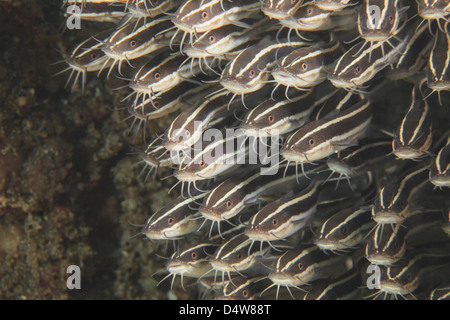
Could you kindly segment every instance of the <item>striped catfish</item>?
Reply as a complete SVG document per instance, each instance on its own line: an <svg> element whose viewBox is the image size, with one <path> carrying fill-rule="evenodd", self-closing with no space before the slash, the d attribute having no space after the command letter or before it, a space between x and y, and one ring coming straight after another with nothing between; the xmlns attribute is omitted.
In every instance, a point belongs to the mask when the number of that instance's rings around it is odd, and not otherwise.
<svg viewBox="0 0 450 320"><path fill-rule="evenodd" d="M244 28L232 24L228 24L218 28L213 29L203 33L198 34L198 37L190 44L186 45L183 49L185 54L192 58L197 58L216 57L224 59L227 57L227 54L231 53L240 47L253 41L265 30L271 25L271 23L268 18L258 19L244 20L251 25L251 28Z"/></svg>
<svg viewBox="0 0 450 320"><path fill-rule="evenodd" d="M183 65L185 58L181 53L176 53L168 56L164 53L150 60L145 64L135 73L130 81L128 86L136 93L135 102L137 106L138 100L142 95L142 101L145 101L147 95L151 97L156 93L169 90L181 83L185 81L191 81L190 79L201 73L201 69L199 67L197 62L193 68L188 65Z"/></svg>
<svg viewBox="0 0 450 320"><path fill-rule="evenodd" d="M201 278L203 275L211 270L210 258L214 253L218 246L214 244L205 243L197 244L178 249L173 253L167 262L165 267L169 274L161 280L157 285L161 283L172 275L171 288L172 291L174 282L177 275L180 275L181 279L181 285L184 291L185 290L183 282L184 276L196 278Z"/></svg>
<svg viewBox="0 0 450 320"><path fill-rule="evenodd" d="M268 195L278 194L285 191L299 183L305 183L304 181L300 181L295 167L280 166L278 171L272 175L261 175L260 169L249 171L243 174L230 177L211 190L204 199L199 211L205 219L219 222L228 220L238 215L244 208L261 202L261 198ZM306 169L311 173L316 168L311 166Z"/></svg>
<svg viewBox="0 0 450 320"><path fill-rule="evenodd" d="M328 30L338 31L351 30L356 23L356 16L353 9L348 9L340 11L334 11L324 10L315 5L313 2L306 2L301 6L287 18L281 19L279 20L282 26L291 29L289 30L304 31L310 31L312 32Z"/></svg>
<svg viewBox="0 0 450 320"><path fill-rule="evenodd" d="M428 182L428 167L423 165L408 170L392 182L385 184L379 191L377 197L372 207L372 217L378 224L394 224L401 223L406 217L410 215L410 203L412 199Z"/></svg>
<svg viewBox="0 0 450 320"><path fill-rule="evenodd" d="M404 51L411 35L411 32L397 36L386 43L382 41L377 42L372 45L365 48L365 42L360 42L351 48L336 61L328 77L329 80L337 87L349 90L357 90L373 78L380 71L389 65L396 63ZM405 27L403 29L405 32L409 29Z"/></svg>
<svg viewBox="0 0 450 320"><path fill-rule="evenodd" d="M337 173L340 177L345 176L347 179L364 174L369 167L374 164L383 160L388 160L388 155L392 149L392 141L390 138L382 137L380 138L365 138L360 140L358 146L354 146L341 151L341 152L331 155L327 160L328 167L332 172L332 174Z"/></svg>
<svg viewBox="0 0 450 320"><path fill-rule="evenodd" d="M101 40L105 39L109 35L110 31L108 30L89 38L78 44L64 60L69 66L69 67L57 73L58 75L67 71L71 70L70 74L65 85L66 87L70 82L74 73L76 74L72 87L73 90L81 74L81 81L82 91L83 93L86 82L87 73L90 72L99 71L104 65L108 58L102 50L102 44Z"/></svg>
<svg viewBox="0 0 450 320"><path fill-rule="evenodd" d="M416 0L417 4L417 8L418 14L424 21L428 21L428 24L431 32L431 21L435 20L438 24L439 28L441 28L441 20L448 21L448 17L450 14L450 0Z"/></svg>
<svg viewBox="0 0 450 320"><path fill-rule="evenodd" d="M248 152L248 147L242 148L239 147L242 143L244 137L241 132L232 130L231 133L225 130L217 130L209 129L203 136L203 141L193 146L189 155L187 150L183 151L184 156L181 160L178 166L174 171L174 175L182 184L183 189L184 183L188 183L188 191L190 194L190 187L191 183L197 188L196 182L212 179L226 172L236 168L239 165L244 163ZM210 132L214 135L209 136Z"/></svg>
<svg viewBox="0 0 450 320"><path fill-rule="evenodd" d="M200 220L195 218L198 217L198 211L191 207L196 201L198 201L207 194L204 192L199 192L195 191L191 197L186 198L182 195L178 197L174 200L168 203L153 214L146 222L141 232L145 236L150 239L165 240L173 240L180 239L184 236L197 230L200 225Z"/></svg>
<svg viewBox="0 0 450 320"><path fill-rule="evenodd" d="M306 300L349 300L358 299L361 292L363 282L360 270L354 266L334 279L325 279L314 285L306 294L303 299Z"/></svg>
<svg viewBox="0 0 450 320"><path fill-rule="evenodd" d="M429 174L429 179L431 183L435 186L440 188L445 187L450 187L450 135L447 139L446 144L439 150L437 154L434 158L431 164Z"/></svg>
<svg viewBox="0 0 450 320"><path fill-rule="evenodd" d="M389 69L386 76L392 80L398 80L400 79L409 80L410 77L420 73L427 62L433 43L431 40L431 35L427 31L427 25L423 25L418 28L408 41L404 52L393 66L393 69Z"/></svg>
<svg viewBox="0 0 450 320"><path fill-rule="evenodd" d="M239 53L234 59L227 63L220 77L220 84L226 89L235 95L239 95L243 98L244 94L256 91L260 89L264 86L270 75L270 71L274 66L278 60L298 48L307 45L302 41L288 41L267 43L267 39L263 39L260 43L250 46Z"/></svg>
<svg viewBox="0 0 450 320"><path fill-rule="evenodd" d="M446 287L444 288L440 287L432 290L430 294L430 300L450 300L450 287Z"/></svg>
<svg viewBox="0 0 450 320"><path fill-rule="evenodd" d="M252 241L270 242L284 239L296 233L301 229L310 225L311 219L313 215L316 211L319 200L319 196L323 190L322 184L325 178L315 177L307 187L296 193L269 203L250 218L244 232Z"/></svg>
<svg viewBox="0 0 450 320"><path fill-rule="evenodd" d="M181 5L172 17L172 21L177 29L184 32L183 38L181 41L183 45L185 36L190 34L190 44L194 40L193 35L196 39L199 33L207 32L213 29L218 28L227 24L233 24L244 27L249 27L240 21L259 12L260 6L259 0L212 0L208 1L200 0L187 0Z"/></svg>
<svg viewBox="0 0 450 320"><path fill-rule="evenodd" d="M381 41L390 41L389 39L397 34L404 26L407 22L407 17L406 12L409 8L409 6L402 6L402 0L366 0L360 9L358 19L358 30L361 38L371 43ZM374 6L377 10L373 10Z"/></svg>
<svg viewBox="0 0 450 320"><path fill-rule="evenodd" d="M130 62L128 61L144 56L157 50L166 47L169 43L172 31L164 32L172 25L169 17L163 16L146 22L140 21L136 24L129 24L119 28L111 34L102 47L102 49L108 57L107 62L105 62L105 66L112 60L113 62L108 73L109 74L118 62L119 72L121 72L121 67L124 61Z"/></svg>
<svg viewBox="0 0 450 320"><path fill-rule="evenodd" d="M181 4L182 0L135 0L128 4L127 9L130 15L131 15L130 19L143 18L149 17L154 18L161 14L166 13L173 9L178 7Z"/></svg>
<svg viewBox="0 0 450 320"><path fill-rule="evenodd" d="M429 56L427 71L427 86L434 91L431 92L438 92L439 101L442 106L440 91L444 90L450 92L450 31L449 22L444 23L444 32L438 29L436 32L434 43Z"/></svg>
<svg viewBox="0 0 450 320"><path fill-rule="evenodd" d="M392 149L395 156L400 159L417 159L426 155L432 143L432 121L428 103L424 98L421 89L423 82L421 81L415 85L412 91L412 97L410 106L400 125L395 132L392 144Z"/></svg>
<svg viewBox="0 0 450 320"><path fill-rule="evenodd" d="M438 238L437 236L429 237L423 237L423 234L429 234L436 231L435 228L440 226L442 219L442 209L426 209L415 212L404 220L402 224L398 224L392 227L379 224L370 236L365 248L365 256L372 264L391 265L396 263L405 256L406 251L414 245L426 245L430 242L436 241Z"/></svg>
<svg viewBox="0 0 450 320"><path fill-rule="evenodd" d="M210 261L211 265L215 272L222 272L222 279L225 273L227 274L229 279L231 280L231 273L246 271L257 266L265 252L271 247L265 245L265 250L261 250L258 248L251 248L251 241L245 234L241 233L229 239L224 241L224 242L216 251Z"/></svg>
<svg viewBox="0 0 450 320"><path fill-rule="evenodd" d="M240 100L229 102L230 98L230 93L226 91L222 91L214 90L214 93L210 95L198 104L179 114L172 122L164 133L163 144L168 150L182 150L191 147L198 141L205 130L210 127L212 122L220 117L225 116L233 115L233 113L239 112L245 107ZM267 90L261 90L247 95L247 104L251 106L258 104L265 98ZM215 90L219 87L214 86Z"/></svg>
<svg viewBox="0 0 450 320"><path fill-rule="evenodd" d="M277 294L276 298L278 299L278 293L280 286L284 286L290 291L289 287L293 287L303 291L300 287L311 283L312 281L329 277L334 274L338 274L343 271L343 256L326 253L321 250L316 245L307 247L299 247L288 250L278 258L275 266L275 270L270 273L268 277L273 283L264 290L262 294L271 287L277 286Z"/></svg>
<svg viewBox="0 0 450 320"><path fill-rule="evenodd" d="M283 146L280 152L281 156L288 161L303 164L323 159L356 143L359 138L366 132L371 122L372 116L371 104L369 100L365 99L351 107L333 116L310 122L305 125L289 136Z"/></svg>
<svg viewBox="0 0 450 320"><path fill-rule="evenodd" d="M199 85L185 81L170 89L170 90L158 92L139 103L132 102L128 106L128 111L134 119L129 131L130 133L133 128L136 121L139 121L136 131L136 135L143 122L144 126L143 135L145 140L146 129L147 121L158 119L181 109L185 109L190 106L189 97L199 91Z"/></svg>
<svg viewBox="0 0 450 320"><path fill-rule="evenodd" d="M291 15L303 4L304 0L261 0L261 11L266 15L272 19L276 19L278 20L287 18Z"/></svg>
<svg viewBox="0 0 450 320"><path fill-rule="evenodd" d="M139 175L139 176L149 167L150 167L146 175L145 181L153 170L155 175L159 167L171 167L172 163L170 156L167 152L167 150L156 142L160 142L156 139L150 143L143 152L139 153L142 160L137 163L144 163L144 166Z"/></svg>
<svg viewBox="0 0 450 320"><path fill-rule="evenodd" d="M288 88L293 87L299 89L313 87L326 80L329 69L332 65L343 53L339 41L333 40L327 43L322 42L316 43L310 46L300 48L295 50L280 60L279 65L272 70L272 75L277 85L282 85Z"/></svg>
<svg viewBox="0 0 450 320"><path fill-rule="evenodd" d="M274 133L278 135L282 135L292 131L303 125L308 119L315 106L315 91L311 90L300 94L289 99L266 100L256 106L246 113L240 125L240 127L246 136L253 137L265 137L270 136Z"/></svg>
<svg viewBox="0 0 450 320"><path fill-rule="evenodd" d="M379 266L381 270L380 283L380 290L374 294L375 298L383 294L385 299L389 294L396 299L399 296L406 299L406 296L411 295L416 299L415 294L423 288L436 285L441 283L448 278L444 276L450 271L450 255L427 253L419 253L401 265L387 266Z"/></svg>
<svg viewBox="0 0 450 320"><path fill-rule="evenodd" d="M318 247L327 252L346 252L350 249L355 249L364 239L368 231L374 226L374 222L371 218L371 214L370 207L353 208L349 208L341 210L332 216L323 223L321 228L314 240L314 242Z"/></svg>
<svg viewBox="0 0 450 320"><path fill-rule="evenodd" d="M215 300L252 300L257 299L260 293L264 287L264 281L268 281L266 277L262 276L248 277L240 275L236 275L226 282L222 290L217 293Z"/></svg>

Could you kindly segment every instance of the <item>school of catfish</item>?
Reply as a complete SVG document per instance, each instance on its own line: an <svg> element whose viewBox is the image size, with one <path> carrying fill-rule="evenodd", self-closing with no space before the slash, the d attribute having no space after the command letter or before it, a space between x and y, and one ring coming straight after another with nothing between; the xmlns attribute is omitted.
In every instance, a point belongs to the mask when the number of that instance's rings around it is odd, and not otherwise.
<svg viewBox="0 0 450 320"><path fill-rule="evenodd" d="M175 182L166 191L178 193L178 197L152 213L141 227L140 236L150 239L149 246L158 246L162 256L161 267L167 275L156 275L160 286L168 286L168 290L185 290L192 299L450 299L450 287L450 6L450 0L311 0L64 0L62 10L69 15L103 25L105 30L78 44L65 57L67 68L60 73L70 72L66 85L83 90L87 82L96 78L117 76L127 82L125 103L136 135L141 132L148 147L140 155L147 177L162 179L157 170L164 167L173 172L169 177ZM169 119L170 126L156 137L144 134L154 121ZM68 13L72 5L80 9L75 14ZM369 270L377 270L375 281L371 277ZM275 168L268 175L263 169Z"/></svg>

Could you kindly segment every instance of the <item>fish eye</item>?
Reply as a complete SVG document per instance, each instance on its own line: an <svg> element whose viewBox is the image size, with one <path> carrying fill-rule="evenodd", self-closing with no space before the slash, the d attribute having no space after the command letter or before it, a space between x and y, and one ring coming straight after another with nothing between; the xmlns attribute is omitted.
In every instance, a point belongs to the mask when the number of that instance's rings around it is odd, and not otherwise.
<svg viewBox="0 0 450 320"><path fill-rule="evenodd" d="M274 120L274 119L273 115L269 115L268 117L268 121L272 123Z"/></svg>
<svg viewBox="0 0 450 320"><path fill-rule="evenodd" d="M239 252L236 253L236 258L239 259L243 258L242 257L241 253Z"/></svg>
<svg viewBox="0 0 450 320"><path fill-rule="evenodd" d="M278 222L277 219L272 219L272 223L275 227L276 226Z"/></svg>
<svg viewBox="0 0 450 320"><path fill-rule="evenodd" d="M248 296L248 291L247 290L243 290L242 293L243 296L246 297Z"/></svg>
<svg viewBox="0 0 450 320"><path fill-rule="evenodd" d="M253 69L249 71L249 75L250 77L254 77L255 76L255 72Z"/></svg>
<svg viewBox="0 0 450 320"><path fill-rule="evenodd" d="M389 14L388 19L391 24L394 22L394 17L391 15L390 16Z"/></svg>
<svg viewBox="0 0 450 320"><path fill-rule="evenodd" d="M303 71L307 70L308 66L306 63L302 63L301 68L302 66L302 70L305 70Z"/></svg>
<svg viewBox="0 0 450 320"><path fill-rule="evenodd" d="M191 255L192 259L197 259L198 256L196 252L192 252Z"/></svg>
<svg viewBox="0 0 450 320"><path fill-rule="evenodd" d="M133 48L137 45L137 41L135 40L130 40L129 45L129 46Z"/></svg>
<svg viewBox="0 0 450 320"><path fill-rule="evenodd" d="M216 42L215 41L215 37L211 35L209 38L209 42L212 43Z"/></svg>
<svg viewBox="0 0 450 320"><path fill-rule="evenodd" d="M229 199L226 203L226 207L228 208L232 206L232 201L230 200Z"/></svg>
<svg viewBox="0 0 450 320"><path fill-rule="evenodd" d="M97 54L96 53L92 53L91 55L91 59L96 59L97 58Z"/></svg>
<svg viewBox="0 0 450 320"><path fill-rule="evenodd" d="M190 137L191 133L187 130L185 130L185 135L186 137Z"/></svg>
<svg viewBox="0 0 450 320"><path fill-rule="evenodd" d="M204 160L200 160L199 165L200 167L204 167L206 163L205 162Z"/></svg>
<svg viewBox="0 0 450 320"><path fill-rule="evenodd" d="M313 10L310 6L307 10L307 14L310 15L313 13Z"/></svg>
<svg viewBox="0 0 450 320"><path fill-rule="evenodd" d="M157 72L154 74L154 79L157 80L161 79L161 73Z"/></svg>
<svg viewBox="0 0 450 320"><path fill-rule="evenodd" d="M311 137L308 141L308 143L311 147L312 146L315 144L315 140L312 138Z"/></svg>
<svg viewBox="0 0 450 320"><path fill-rule="evenodd" d="M175 219L172 217L168 217L167 222L170 226L171 225L174 223Z"/></svg>
<svg viewBox="0 0 450 320"><path fill-rule="evenodd" d="M355 72L359 74L361 71L361 67L360 66L356 66L355 68Z"/></svg>
<svg viewBox="0 0 450 320"><path fill-rule="evenodd" d="M298 267L301 271L303 268L303 264L302 263L298 263Z"/></svg>
<svg viewBox="0 0 450 320"><path fill-rule="evenodd" d="M406 279L409 281L411 281L413 277L411 277L413 276L409 273L406 274Z"/></svg>
<svg viewBox="0 0 450 320"><path fill-rule="evenodd" d="M201 14L201 18L204 19L206 19L208 17L208 13L205 11L204 10Z"/></svg>
<svg viewBox="0 0 450 320"><path fill-rule="evenodd" d="M160 102L159 101L155 101L154 100L153 105L155 108L159 108L160 106Z"/></svg>
<svg viewBox="0 0 450 320"><path fill-rule="evenodd" d="M159 4L159 0L153 0L151 1L153 5L155 5Z"/></svg>

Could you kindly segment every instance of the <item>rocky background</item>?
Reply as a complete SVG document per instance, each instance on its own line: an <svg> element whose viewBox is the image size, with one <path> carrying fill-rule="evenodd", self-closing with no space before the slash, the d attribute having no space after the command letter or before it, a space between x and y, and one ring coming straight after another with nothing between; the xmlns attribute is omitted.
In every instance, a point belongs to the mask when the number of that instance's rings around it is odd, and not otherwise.
<svg viewBox="0 0 450 320"><path fill-rule="evenodd" d="M166 186L170 186L173 180L158 181L144 180L145 174L139 175L142 169L136 147L143 143L142 135L128 134L131 120L123 121L129 115L117 103L126 92L112 89L124 84L113 75L108 79L89 74L84 94L78 87L65 86L69 72L54 76L68 65L57 62L78 43L93 35L98 24L83 22L81 30L63 30L65 19L58 0L0 0L0 299L155 299L182 298L185 293L176 291L168 296L170 281L155 286L164 274L154 275L164 264L164 260L155 255L156 244L138 237L128 239L141 230L130 224L143 224L148 217L176 194L168 195ZM81 290L68 290L66 286L67 275L66 270L69 265L78 265L81 269ZM149 132L161 132L166 124L158 121Z"/></svg>

